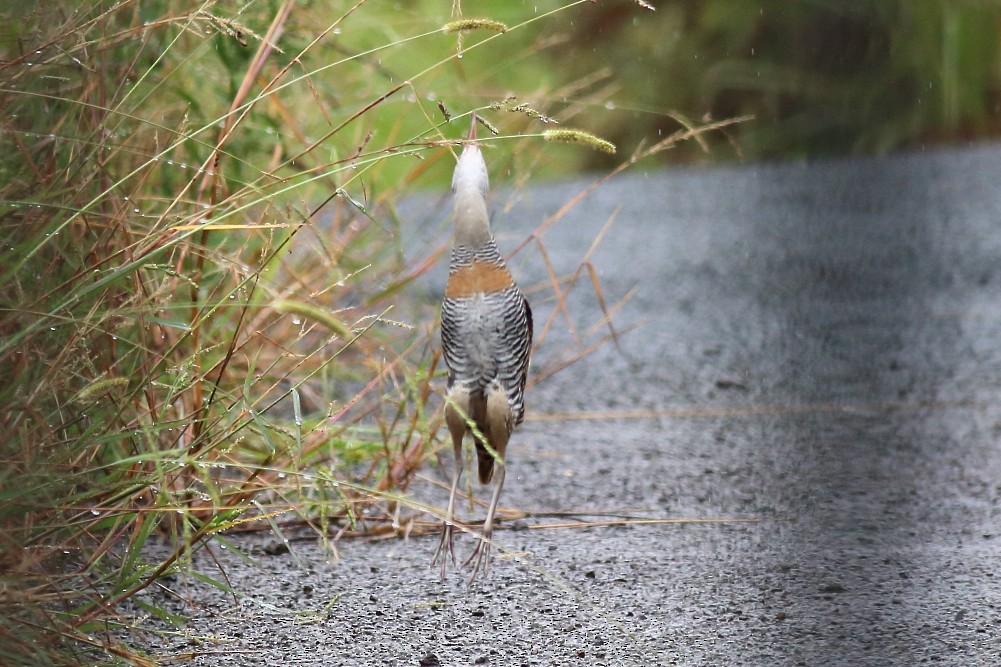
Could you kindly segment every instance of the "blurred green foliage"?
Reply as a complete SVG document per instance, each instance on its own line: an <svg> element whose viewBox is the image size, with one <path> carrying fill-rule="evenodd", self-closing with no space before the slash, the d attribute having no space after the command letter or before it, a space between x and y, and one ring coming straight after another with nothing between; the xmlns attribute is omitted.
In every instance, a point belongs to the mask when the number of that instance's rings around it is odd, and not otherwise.
<svg viewBox="0 0 1001 667"><path fill-rule="evenodd" d="M997 0L671 0L653 0L654 12L628 0L579 3L567 10L544 15L572 3L548 0L468 0L460 4L464 16L497 19L512 28L483 49L475 46L490 35L467 34L464 59L445 62L456 51L456 35L430 35L453 18L452 3L427 0L371 0L297 59L342 8L318 0L298 2L271 62L290 66L290 77L308 76L297 88L312 112L299 118L307 141L318 139L377 97L359 97L358 91L404 87L373 107L366 118L323 140L317 158L332 162L353 154L363 145L371 149L420 137L437 138L427 129L443 120L438 103L457 114L514 96L545 114L608 139L620 147L620 155L610 157L575 148L522 146L520 156L510 141L500 141L494 164L518 177L529 171L544 178L617 164L641 142L651 143L689 123L753 114L754 119L708 139L711 153L692 142L661 154L661 161L796 158L834 154L880 153L903 148L969 141L1001 134L1001 2ZM243 46L219 29L215 38L191 52L181 74L161 83L173 91L178 104L165 107L163 125L174 126L182 116L201 118L219 114L234 96L258 38ZM279 121L234 139L235 156L261 155L290 125L280 119L297 110L269 107L270 112L248 123ZM365 187L375 196L412 169L412 156L384 161L365 176ZM487 116L506 135L541 132L541 125L502 111ZM251 3L247 11L226 12L260 33L267 29L267 3ZM432 160L418 186L435 187L448 182L448 161ZM153 0L135 5L142 22L164 14L169 2ZM209 146L193 142L180 149L178 157L195 163L205 158ZM260 170L235 159L227 174L249 179ZM9 56L18 51L16 25L8 24L4 44ZM156 54L146 51L135 71L152 64ZM444 136L459 137L465 127L443 126ZM294 161L281 170L285 176L305 167ZM233 73L228 81L219 79L220 70ZM189 78L199 71L207 72L204 80ZM350 57L350 66L335 65Z"/></svg>
<svg viewBox="0 0 1001 667"><path fill-rule="evenodd" d="M649 141L678 128L669 113L697 120L753 114L756 119L733 130L735 151L718 142L713 161L740 153L747 158L796 158L828 154L869 153L997 136L1001 131L1001 3L994 0L857 0L849 3L836 0L677 0L656 3L656 12L643 11L629 1L589 4L574 14L565 38L547 52L549 67L570 79L606 66L616 87L606 107L589 116L587 127L628 151L644 137ZM668 161L696 158L695 144L663 154ZM592 167L612 162L599 155L589 155Z"/></svg>

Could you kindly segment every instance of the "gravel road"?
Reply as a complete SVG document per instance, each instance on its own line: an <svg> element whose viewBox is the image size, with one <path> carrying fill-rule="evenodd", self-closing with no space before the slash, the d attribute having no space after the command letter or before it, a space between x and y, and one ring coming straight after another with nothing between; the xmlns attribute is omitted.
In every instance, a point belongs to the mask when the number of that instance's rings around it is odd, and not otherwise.
<svg viewBox="0 0 1001 667"><path fill-rule="evenodd" d="M254 563L231 560L226 570L234 588L248 593L241 604L192 580L178 585L200 603L185 634L151 648L159 657L189 652L185 665L712 665L991 666L1001 665L1001 269L1001 146L823 162L631 172L599 189L545 233L544 243L559 273L571 272L611 215L616 219L592 259L610 303L638 288L614 320L642 325L532 389L528 398L532 417L513 439L503 506L543 512L622 513L653 518L726 520L545 529L546 518L504 523L495 540L511 553L496 558L490 579L467 589L457 573L441 584L428 566L437 538L340 543L341 560L330 564L314 543L295 543L295 558L249 549ZM494 223L503 247L510 248L590 181L536 187L495 201ZM559 318L536 357L541 369L573 344L565 321ZM583 283L568 303L580 330L601 317L597 300ZM511 265L524 284L545 284L542 256L530 246ZM418 234L448 234L443 217L413 206ZM550 291L534 292L537 332L554 306Z"/></svg>

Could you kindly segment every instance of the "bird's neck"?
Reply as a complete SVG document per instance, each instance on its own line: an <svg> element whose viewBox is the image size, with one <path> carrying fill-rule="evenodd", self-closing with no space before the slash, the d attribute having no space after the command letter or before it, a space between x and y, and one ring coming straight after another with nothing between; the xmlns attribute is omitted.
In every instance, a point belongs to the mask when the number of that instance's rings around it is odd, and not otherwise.
<svg viewBox="0 0 1001 667"><path fill-rule="evenodd" d="M477 191L458 191L455 196L454 202L455 236L454 240L455 244L471 247L478 247L490 241L492 237L489 225L489 219L485 202L483 196Z"/></svg>

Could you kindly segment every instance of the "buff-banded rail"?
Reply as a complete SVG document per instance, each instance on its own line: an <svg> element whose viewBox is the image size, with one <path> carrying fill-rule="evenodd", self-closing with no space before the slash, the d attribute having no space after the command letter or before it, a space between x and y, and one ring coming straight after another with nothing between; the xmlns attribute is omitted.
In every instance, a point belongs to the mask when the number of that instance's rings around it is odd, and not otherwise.
<svg viewBox="0 0 1001 667"><path fill-rule="evenodd" d="M443 356L447 369L445 420L453 443L454 465L450 494L440 541L431 566L440 562L443 579L447 561L456 562L453 549L456 496L463 469L463 439L470 433L475 446L479 481L484 484L493 483L492 495L479 539L464 567L471 564L470 581L489 568L493 524L505 477L507 443L514 429L523 422L525 412L524 395L532 348L533 326L531 309L499 251L491 231L486 199L490 179L480 146L475 143L477 122L474 114L469 139L459 156L452 180L454 203L454 240L441 314L441 335Z"/></svg>

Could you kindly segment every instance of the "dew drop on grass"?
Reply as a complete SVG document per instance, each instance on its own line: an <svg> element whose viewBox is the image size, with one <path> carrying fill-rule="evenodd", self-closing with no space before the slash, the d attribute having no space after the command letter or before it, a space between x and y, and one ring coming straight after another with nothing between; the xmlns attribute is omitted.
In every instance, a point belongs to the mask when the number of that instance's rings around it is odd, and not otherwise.
<svg viewBox="0 0 1001 667"><path fill-rule="evenodd" d="M100 511L96 510L97 509L92 509L91 512L92 515L96 516L100 516Z"/></svg>

